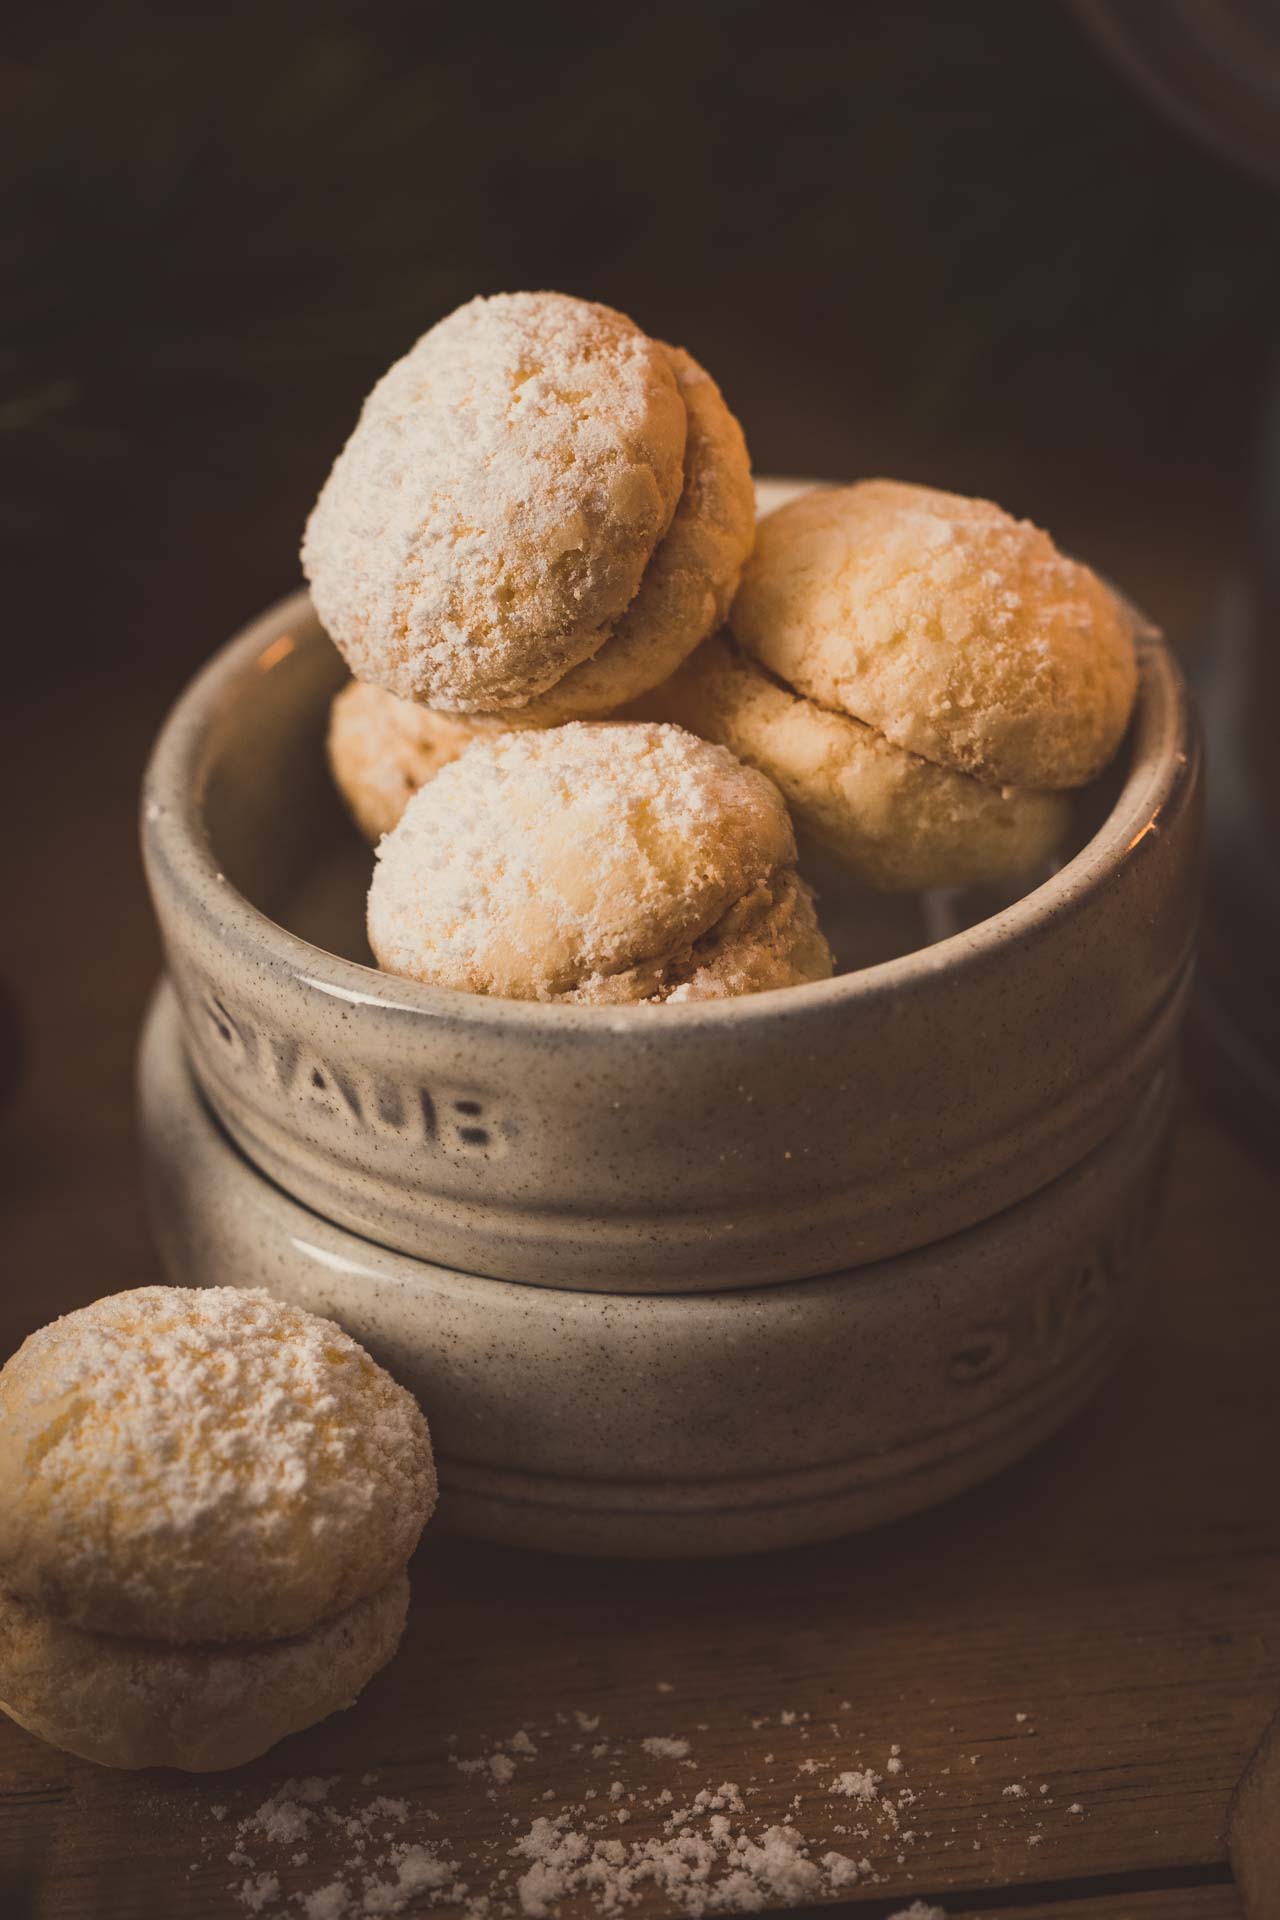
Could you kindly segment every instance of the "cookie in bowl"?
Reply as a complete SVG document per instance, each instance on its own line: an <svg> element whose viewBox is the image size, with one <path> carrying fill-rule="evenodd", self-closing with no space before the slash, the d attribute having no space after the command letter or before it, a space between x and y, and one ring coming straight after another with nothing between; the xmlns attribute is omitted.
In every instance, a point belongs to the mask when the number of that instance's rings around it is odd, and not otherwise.
<svg viewBox="0 0 1280 1920"><path fill-rule="evenodd" d="M809 492L764 518L724 633L662 690L664 713L729 746L777 780L800 820L862 879L888 889L970 884L1031 871L1061 843L1071 817L1065 791L1092 781L1114 756L1128 723L1138 680L1132 621L1123 605L1089 569L1059 554L1046 534L988 502L885 480Z"/></svg>
<svg viewBox="0 0 1280 1920"><path fill-rule="evenodd" d="M347 809L363 837L373 845L398 822L413 794L478 739L490 739L513 724L502 718L448 712L402 698L368 681L350 680L335 696L329 711L326 748L330 773ZM608 717L617 719L650 717L646 699L626 704Z"/></svg>
<svg viewBox="0 0 1280 1920"><path fill-rule="evenodd" d="M776 786L723 749L667 724L574 723L550 730L507 734L474 745L417 794L381 845L368 903L369 943L383 970L434 985L508 998L588 1004L672 1003L732 997L829 977L833 964L808 888L798 873L791 820Z"/></svg>
<svg viewBox="0 0 1280 1920"><path fill-rule="evenodd" d="M372 846L396 825L413 795L476 740L504 729L480 718L451 713L402 698L371 682L351 680L337 693L330 708L326 742L327 759L333 780L360 833Z"/></svg>
<svg viewBox="0 0 1280 1920"><path fill-rule="evenodd" d="M650 338L628 318L605 306L551 293L521 293L474 300L435 326L377 383L305 529L303 562L319 616L355 675L429 707L465 714L501 714L509 724L544 725L607 713L660 683L722 619L755 535L753 497L745 442L715 383L689 355Z"/></svg>
<svg viewBox="0 0 1280 1920"><path fill-rule="evenodd" d="M1062 795L991 786L892 745L874 727L803 697L758 666L726 630L708 640L688 663L650 699L651 709L730 749L745 762L767 772L783 792L798 823L860 881L879 890L903 892L979 884L1030 871L1054 852L1066 833L1070 809Z"/></svg>

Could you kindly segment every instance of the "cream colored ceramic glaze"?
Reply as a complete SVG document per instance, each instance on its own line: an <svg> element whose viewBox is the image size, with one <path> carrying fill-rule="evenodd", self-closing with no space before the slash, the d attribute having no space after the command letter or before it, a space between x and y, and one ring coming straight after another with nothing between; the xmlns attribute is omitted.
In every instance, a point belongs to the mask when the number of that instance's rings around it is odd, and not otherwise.
<svg viewBox="0 0 1280 1920"><path fill-rule="evenodd" d="M539 1284L641 1293L756 1286L869 1263L950 1235L1023 1198L1077 1163L1119 1125L1174 1047L1187 996L1196 913L1200 798L1199 739L1181 675L1163 645L1143 643L1138 713L1095 833L1060 872L990 917L918 951L812 986L687 1008L577 1009L459 995L388 977L362 963L361 900L369 860L331 794L322 747L326 711L344 671L301 595L270 612L213 660L170 715L147 774L144 830L148 873L197 1077L220 1119L248 1158L311 1209L369 1238L446 1266Z"/></svg>
<svg viewBox="0 0 1280 1920"><path fill-rule="evenodd" d="M523 1286L445 1270L365 1242L302 1208L251 1169L208 1115L189 1076L175 1003L167 988L154 1008L142 1056L142 1106L151 1206L163 1257L175 1282L262 1284L280 1297L336 1318L419 1396L430 1422L442 1487L442 1512L457 1528L495 1540L572 1552L667 1556L733 1553L815 1541L915 1511L976 1482L1024 1453L1074 1413L1105 1376L1140 1311L1146 1284L1143 1257L1162 1164L1171 1077L1162 1071L1109 1142L1045 1190L993 1220L928 1249L825 1279L767 1288L686 1295L629 1295Z"/></svg>

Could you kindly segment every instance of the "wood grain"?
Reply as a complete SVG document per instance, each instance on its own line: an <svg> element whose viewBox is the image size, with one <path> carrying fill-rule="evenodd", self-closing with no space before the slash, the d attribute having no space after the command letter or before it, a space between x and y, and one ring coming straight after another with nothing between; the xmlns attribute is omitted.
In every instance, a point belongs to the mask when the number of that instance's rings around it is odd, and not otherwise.
<svg viewBox="0 0 1280 1920"><path fill-rule="evenodd" d="M1148 1892L1114 1894L1072 1900L1065 1906L1061 1901L1004 1907L990 1913L990 1920L1241 1920L1244 1913L1237 1891L1229 1886L1180 1890L1167 1888ZM973 1920L979 1920L982 1909L967 1909Z"/></svg>

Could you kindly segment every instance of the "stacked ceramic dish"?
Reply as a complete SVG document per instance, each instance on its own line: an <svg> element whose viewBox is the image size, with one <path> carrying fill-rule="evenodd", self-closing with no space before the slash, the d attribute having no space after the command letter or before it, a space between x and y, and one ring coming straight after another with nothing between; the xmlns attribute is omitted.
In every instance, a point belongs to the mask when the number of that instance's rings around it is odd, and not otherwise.
<svg viewBox="0 0 1280 1920"><path fill-rule="evenodd" d="M473 1534L572 1551L647 1554L727 1553L823 1538L926 1506L1011 1462L1067 1419L1103 1380L1140 1312L1195 930L1201 779L1197 728L1177 666L1159 640L1141 641L1139 699L1128 739L1071 858L1009 905L926 901L919 930L896 933L884 959L800 988L663 1009L574 1007L480 997L393 978L370 966L362 928L367 855L341 814L324 771L324 727L344 669L302 594L270 612L218 656L184 695L163 731L146 781L146 863L169 966L141 1051L144 1132L156 1232L173 1278L198 1285L235 1279L336 1317L419 1395L432 1425L446 1516Z"/></svg>

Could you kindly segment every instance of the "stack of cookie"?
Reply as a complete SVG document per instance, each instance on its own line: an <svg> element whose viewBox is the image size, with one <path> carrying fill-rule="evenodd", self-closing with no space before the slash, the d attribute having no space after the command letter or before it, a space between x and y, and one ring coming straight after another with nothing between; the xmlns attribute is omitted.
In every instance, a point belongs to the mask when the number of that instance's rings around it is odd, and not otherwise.
<svg viewBox="0 0 1280 1920"><path fill-rule="evenodd" d="M423 790L383 845L367 903L370 941L381 965L390 972L466 991L580 1004L667 1003L734 996L828 977L832 970L831 952L817 924L812 893L796 871L796 845L788 811L775 785L724 750L669 725L592 726L575 723L549 732L509 733L476 745Z"/></svg>
<svg viewBox="0 0 1280 1920"><path fill-rule="evenodd" d="M831 965L802 880L767 902L766 914L803 912L804 937L770 944L770 964L704 968L693 949L724 930L689 908L695 895L723 914L721 891L680 868L681 908L657 935L641 898L660 883L645 848L651 750L671 779L678 763L732 812L749 787L714 771L699 741L723 748L777 786L803 828L861 883L898 891L970 884L1034 872L1062 841L1071 815L1064 791L1092 780L1120 745L1137 686L1133 632L1125 609L1088 569L1062 557L1045 534L987 502L884 481L809 493L756 524L744 437L711 378L685 353L649 338L614 310L550 293L473 300L426 335L376 386L311 515L302 553L318 614L357 677L333 705L329 744L332 771L358 824L396 876L374 880L369 930L380 965L429 982L519 997L653 1000L717 997L825 977ZM559 874L553 791L569 792L587 765L606 776L617 832L604 853L599 806L580 887L612 887L629 870L638 908L624 936L602 946ZM518 869L536 909L522 915L527 964L516 965L483 873ZM735 821L721 814L720 845L753 833L750 804ZM772 859L764 840L748 862L758 886ZM476 877L474 898L458 881L464 846ZM540 746L516 749L512 734L545 730ZM508 773L522 788L515 808L503 796ZM679 829L663 857L687 858ZM399 902L392 938L387 901Z"/></svg>
<svg viewBox="0 0 1280 1920"><path fill-rule="evenodd" d="M1046 534L985 501L883 480L807 493L766 517L724 630L662 692L669 715L770 772L803 825L850 871L872 886L895 890L976 884L1028 873L1054 853L1070 822L1066 791L1094 780L1120 746L1137 688L1131 619L1091 570L1060 555Z"/></svg>
<svg viewBox="0 0 1280 1920"><path fill-rule="evenodd" d="M0 1707L55 1745L110 1766L234 1767L352 1701L397 1649L408 1609L406 1565L436 1498L428 1429L416 1402L335 1325L249 1290L148 1287L106 1298L33 1334L0 1374Z"/></svg>

